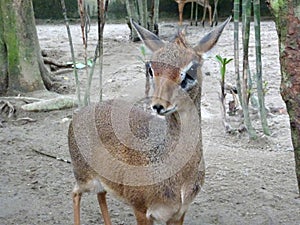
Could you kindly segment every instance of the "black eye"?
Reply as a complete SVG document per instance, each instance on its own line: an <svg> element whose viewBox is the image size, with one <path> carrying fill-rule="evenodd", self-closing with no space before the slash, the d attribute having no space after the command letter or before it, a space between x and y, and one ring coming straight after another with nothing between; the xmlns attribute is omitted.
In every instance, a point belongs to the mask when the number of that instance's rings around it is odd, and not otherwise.
<svg viewBox="0 0 300 225"><path fill-rule="evenodd" d="M146 64L146 72L148 76L153 77L154 75L153 68L152 70L151 63L149 62L147 63Z"/></svg>
<svg viewBox="0 0 300 225"><path fill-rule="evenodd" d="M148 73L152 78L154 74L153 75L153 70L150 66L148 69Z"/></svg>
<svg viewBox="0 0 300 225"><path fill-rule="evenodd" d="M181 84L181 88L186 89L184 90L189 90L191 86L192 87L196 82L196 80L192 78L189 74L186 74L184 79L182 80Z"/></svg>
<svg viewBox="0 0 300 225"><path fill-rule="evenodd" d="M181 84L181 88L182 88L187 91L197 83L197 69L200 63L193 61L185 68L184 68L181 74L182 80Z"/></svg>

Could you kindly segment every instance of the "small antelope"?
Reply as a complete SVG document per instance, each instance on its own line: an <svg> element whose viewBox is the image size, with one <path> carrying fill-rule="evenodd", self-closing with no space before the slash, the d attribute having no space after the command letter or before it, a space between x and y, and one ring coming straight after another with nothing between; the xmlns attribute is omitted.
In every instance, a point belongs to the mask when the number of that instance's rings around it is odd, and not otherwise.
<svg viewBox="0 0 300 225"><path fill-rule="evenodd" d="M228 18L224 23L202 38L195 47L189 47L184 37L185 31L178 31L172 42L166 43L162 41L155 35L132 21L133 26L146 46L153 52L151 59L146 65L147 72L152 81L153 93L151 100L151 106L154 112L160 116L153 115L130 103L119 100L111 100L86 107L74 113L68 135L70 153L76 182L73 192L74 220L75 225L80 225L80 202L83 192L91 192L96 193L105 225L111 225L106 199L107 192L126 202L133 208L136 219L138 225L152 225L156 221L164 222L168 225L182 225L188 207L203 186L205 174L201 133L201 90L202 76L201 71L202 55L214 46L230 18Z"/></svg>
<svg viewBox="0 0 300 225"><path fill-rule="evenodd" d="M203 18L202 18L201 22L203 25L204 26L205 19L206 15L206 11L208 10L209 16L209 22L210 26L213 26L212 17L212 11L210 3L209 5L209 0L174 0L178 3L179 19L179 25L182 25L183 19L183 11L185 4L190 2L193 3L195 2L198 6L198 4L204 8L203 14ZM216 4L217 0L215 0L215 8L214 17L215 19L216 8ZM197 22L196 20L196 24L197 26ZM199 8L197 7L196 7L197 9ZM196 13L197 15L197 10ZM197 16L196 19L197 21Z"/></svg>

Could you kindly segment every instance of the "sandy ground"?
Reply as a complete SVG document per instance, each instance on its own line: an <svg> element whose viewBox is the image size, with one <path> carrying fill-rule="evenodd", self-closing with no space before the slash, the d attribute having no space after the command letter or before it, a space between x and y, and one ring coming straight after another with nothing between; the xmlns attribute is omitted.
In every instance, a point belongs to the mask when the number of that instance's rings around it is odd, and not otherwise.
<svg viewBox="0 0 300 225"><path fill-rule="evenodd" d="M257 141L249 141L246 134L232 135L224 133L219 100L219 64L212 58L217 54L229 58L233 58L233 24L231 23L224 32L216 48L210 52L203 66L204 82L203 80L202 119L204 154L207 169L206 182L203 189L189 208L184 224L207 225L223 224L228 225L300 225L300 199L296 199L297 195L296 177L294 170L294 157L291 144L288 117L286 113L269 113L268 117L271 133L268 137L262 135L258 112L252 108L251 115L259 137ZM15 118L9 120L3 114L1 118L3 126L0 130L0 182L0 224L6 225L13 224L57 224L64 225L73 223L71 192L74 182L71 164L60 161L38 154L34 150L40 151L61 158L70 159L67 144L67 130L73 109L48 112L32 113L24 112L19 108L24 102L12 101L17 110ZM141 43L132 43L128 41L129 30L125 24L109 24L105 26L104 73L104 99L126 96L133 90L139 89L142 94L144 87L144 69L139 48ZM285 108L279 93L280 77L280 69L278 57L278 42L274 22L262 22L262 47L263 75L267 83L266 104L268 108ZM37 25L41 48L47 52L49 57L62 62L70 61L70 52L65 25ZM82 203L82 224L104 224L98 209L96 195L84 195ZM134 217L130 208L123 203L110 197L108 202L113 224L134 224ZM72 72L56 75L63 85L59 90L63 94L74 95L74 81ZM83 61L83 55L79 25L72 25L71 27L77 60ZM187 37L194 44L211 28L189 27ZM162 23L160 25L162 39L167 40L176 30L176 23ZM92 25L89 37L88 57L93 57L97 34L96 25ZM98 101L98 90L97 66L92 91L92 101ZM233 62L227 68L227 82L235 83ZM254 45L253 32L250 47L250 59L252 70L254 70ZM79 75L82 85L86 82L85 70L80 70ZM35 93L31 96L42 98L49 98L49 94ZM36 122L15 121L24 117L34 118Z"/></svg>

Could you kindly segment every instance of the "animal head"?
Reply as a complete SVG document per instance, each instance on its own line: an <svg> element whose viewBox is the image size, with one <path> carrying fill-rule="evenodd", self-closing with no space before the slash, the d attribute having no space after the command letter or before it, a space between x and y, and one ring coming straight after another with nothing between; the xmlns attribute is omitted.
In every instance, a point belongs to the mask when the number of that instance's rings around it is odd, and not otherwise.
<svg viewBox="0 0 300 225"><path fill-rule="evenodd" d="M147 73L152 80L154 90L151 105L152 109L160 115L167 115L176 112L176 111L189 110L187 106L187 97L191 99L194 102L200 99L201 93L202 74L201 73L202 58L203 54L211 49L217 42L224 28L231 18L228 18L225 22L204 36L195 47L189 47L185 38L185 28L177 32L177 33L171 42L165 43L157 36L139 25L135 21L130 21L136 30L140 38L144 43L152 52L152 56L150 60L146 65Z"/></svg>

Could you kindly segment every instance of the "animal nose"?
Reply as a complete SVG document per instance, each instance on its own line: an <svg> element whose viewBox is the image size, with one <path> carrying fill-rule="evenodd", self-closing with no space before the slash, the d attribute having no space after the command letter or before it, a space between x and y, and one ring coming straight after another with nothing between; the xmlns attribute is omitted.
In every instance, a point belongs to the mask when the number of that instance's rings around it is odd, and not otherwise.
<svg viewBox="0 0 300 225"><path fill-rule="evenodd" d="M153 110L157 110L156 111L159 115L164 108L163 106L159 104L156 104L152 106Z"/></svg>

